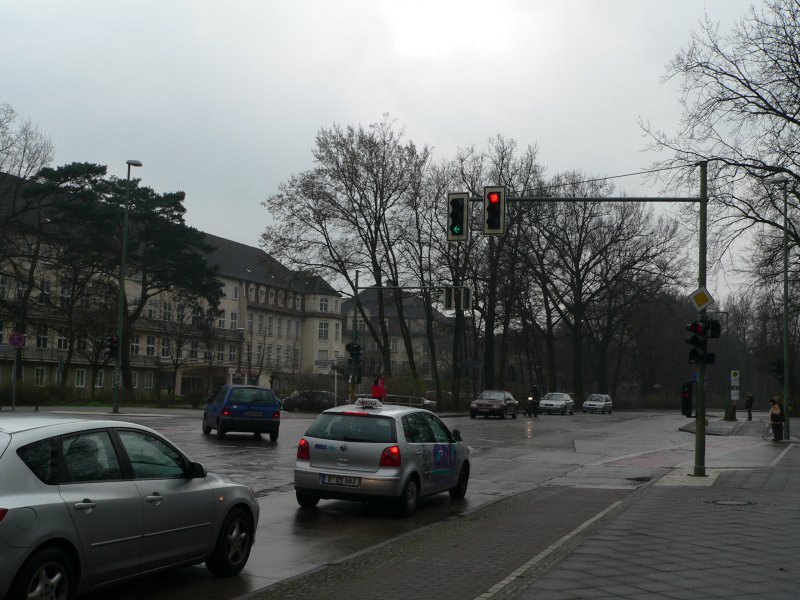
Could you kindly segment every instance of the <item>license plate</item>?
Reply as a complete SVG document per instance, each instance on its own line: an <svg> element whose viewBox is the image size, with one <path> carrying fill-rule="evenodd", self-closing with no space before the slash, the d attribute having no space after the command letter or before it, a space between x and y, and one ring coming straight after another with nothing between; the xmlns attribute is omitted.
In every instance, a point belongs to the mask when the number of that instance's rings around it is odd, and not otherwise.
<svg viewBox="0 0 800 600"><path fill-rule="evenodd" d="M360 484L360 477L338 475L320 474L320 484L325 485L334 485L354 487L358 487Z"/></svg>
<svg viewBox="0 0 800 600"><path fill-rule="evenodd" d="M244 416L253 417L259 417L263 416L263 413L259 411L244 411L243 414Z"/></svg>

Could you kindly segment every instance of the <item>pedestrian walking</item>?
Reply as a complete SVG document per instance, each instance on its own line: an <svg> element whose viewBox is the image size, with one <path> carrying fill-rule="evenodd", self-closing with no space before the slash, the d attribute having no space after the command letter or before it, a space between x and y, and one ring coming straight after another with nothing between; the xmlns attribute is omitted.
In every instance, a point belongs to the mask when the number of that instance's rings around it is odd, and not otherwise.
<svg viewBox="0 0 800 600"><path fill-rule="evenodd" d="M371 397L378 400L383 401L385 397L385 386L383 376L375 377L371 388Z"/></svg>
<svg viewBox="0 0 800 600"><path fill-rule="evenodd" d="M783 438L783 427L784 417L782 409L777 397L775 397L770 401L771 405L769 413L769 422L773 432L773 442L780 442Z"/></svg>
<svg viewBox="0 0 800 600"><path fill-rule="evenodd" d="M753 394L748 394L747 399L746 397L745 407L747 411L747 420L752 422L752 411L754 400Z"/></svg>

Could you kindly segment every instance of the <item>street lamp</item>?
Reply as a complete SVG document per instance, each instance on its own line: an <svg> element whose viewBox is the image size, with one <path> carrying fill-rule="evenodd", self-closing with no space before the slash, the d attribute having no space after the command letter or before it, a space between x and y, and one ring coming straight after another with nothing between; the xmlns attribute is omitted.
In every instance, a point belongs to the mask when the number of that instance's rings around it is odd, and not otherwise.
<svg viewBox="0 0 800 600"><path fill-rule="evenodd" d="M125 204L123 214L122 243L119 278L118 314L117 319L117 349L116 364L112 383L113 391L113 402L112 413L119 413L119 391L121 386L122 354L124 346L123 339L123 317L125 294L125 279L128 224L128 215L130 199L130 179L131 167L142 167L141 160L126 160L127 166L127 174Z"/></svg>
<svg viewBox="0 0 800 600"><path fill-rule="evenodd" d="M789 337L788 314L788 195L788 184L793 180L788 177L781 177L770 180L769 183L776 184L782 184L783 192L783 332L782 336L783 354L783 363L784 367L783 380L784 428L784 439L790 439L789 381L789 376L791 369L789 369Z"/></svg>

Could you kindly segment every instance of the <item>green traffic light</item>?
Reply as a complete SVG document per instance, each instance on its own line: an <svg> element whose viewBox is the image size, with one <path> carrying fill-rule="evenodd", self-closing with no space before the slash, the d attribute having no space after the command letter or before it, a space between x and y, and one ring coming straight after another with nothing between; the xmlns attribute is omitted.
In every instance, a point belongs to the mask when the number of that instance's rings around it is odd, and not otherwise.
<svg viewBox="0 0 800 600"><path fill-rule="evenodd" d="M459 234L461 231L461 227L458 225L454 225L452 228L453 233L455 234Z"/></svg>

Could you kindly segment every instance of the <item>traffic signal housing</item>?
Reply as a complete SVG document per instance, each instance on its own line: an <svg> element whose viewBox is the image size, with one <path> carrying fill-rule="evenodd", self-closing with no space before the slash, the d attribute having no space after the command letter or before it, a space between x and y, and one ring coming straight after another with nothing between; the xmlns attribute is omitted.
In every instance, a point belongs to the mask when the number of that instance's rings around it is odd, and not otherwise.
<svg viewBox="0 0 800 600"><path fill-rule="evenodd" d="M107 349L109 354L116 357L118 346L118 338L115 334L107 337Z"/></svg>
<svg viewBox="0 0 800 600"><path fill-rule="evenodd" d="M686 382L682 384L681 397L682 414L688 417L692 417L692 382Z"/></svg>
<svg viewBox="0 0 800 600"><path fill-rule="evenodd" d="M506 212L506 190L505 186L489 186L484 188L483 196L484 204L484 226L483 230L485 235L500 235L505 234L506 226L505 220Z"/></svg>
<svg viewBox="0 0 800 600"><path fill-rule="evenodd" d="M707 341L709 337L719 337L720 333L720 326L717 320L702 319L686 325L686 329L692 334L685 341L692 346L689 356L689 364L715 364L715 354L707 352Z"/></svg>
<svg viewBox="0 0 800 600"><path fill-rule="evenodd" d="M469 239L469 232L470 210L469 195L466 193L448 193L448 218L447 241L465 241Z"/></svg>

